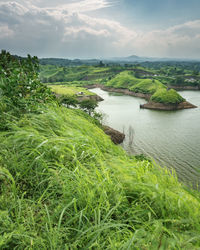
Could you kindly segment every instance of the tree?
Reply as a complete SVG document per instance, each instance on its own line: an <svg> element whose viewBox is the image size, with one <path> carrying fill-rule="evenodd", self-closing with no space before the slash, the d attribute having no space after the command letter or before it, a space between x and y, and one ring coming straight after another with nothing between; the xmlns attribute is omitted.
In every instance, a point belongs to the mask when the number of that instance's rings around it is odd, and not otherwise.
<svg viewBox="0 0 200 250"><path fill-rule="evenodd" d="M0 118L3 124L5 124L5 129L8 118L15 119L26 113L31 112L35 112L40 104L43 103L50 102L56 98L48 87L41 83L38 77L39 66L37 57L31 57L29 54L27 58L21 58L16 56L12 56L9 52L2 50L0 54L0 94L1 92Z"/></svg>
<svg viewBox="0 0 200 250"><path fill-rule="evenodd" d="M99 67L104 67L105 65L101 60L99 63Z"/></svg>
<svg viewBox="0 0 200 250"><path fill-rule="evenodd" d="M192 74L193 76L197 76L199 73L199 71L195 69L196 70L193 70Z"/></svg>
<svg viewBox="0 0 200 250"><path fill-rule="evenodd" d="M134 76L137 78L141 77L140 76L139 72L137 70L134 72Z"/></svg>
<svg viewBox="0 0 200 250"><path fill-rule="evenodd" d="M94 112L94 110L98 105L96 101L94 100L86 99L80 102L80 108L87 112L88 112L89 116L90 115Z"/></svg>
<svg viewBox="0 0 200 250"><path fill-rule="evenodd" d="M177 78L176 77L174 81L175 85L183 85L184 83L184 78L179 76Z"/></svg>
<svg viewBox="0 0 200 250"><path fill-rule="evenodd" d="M68 109L70 106L76 107L78 103L78 101L76 97L72 95L64 95L62 96L61 96L59 100L60 104L63 104L67 105Z"/></svg>

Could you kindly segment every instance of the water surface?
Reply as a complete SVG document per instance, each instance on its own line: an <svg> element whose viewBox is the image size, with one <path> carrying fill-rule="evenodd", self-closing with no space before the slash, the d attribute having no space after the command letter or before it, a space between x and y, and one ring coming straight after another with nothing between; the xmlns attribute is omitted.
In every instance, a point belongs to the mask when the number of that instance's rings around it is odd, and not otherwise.
<svg viewBox="0 0 200 250"><path fill-rule="evenodd" d="M200 91L179 91L180 94L190 102L198 106L198 108L185 110L173 111L157 111L145 109L140 109L139 105L145 103L144 99L123 95L111 94L98 88L91 90L105 99L99 103L98 111L104 113L104 123L126 134L126 138L123 144L124 148L131 153L136 154L144 154L155 159L160 165L174 168L176 171L180 181L187 183L192 183L195 187L196 183L200 183L200 107Z"/></svg>

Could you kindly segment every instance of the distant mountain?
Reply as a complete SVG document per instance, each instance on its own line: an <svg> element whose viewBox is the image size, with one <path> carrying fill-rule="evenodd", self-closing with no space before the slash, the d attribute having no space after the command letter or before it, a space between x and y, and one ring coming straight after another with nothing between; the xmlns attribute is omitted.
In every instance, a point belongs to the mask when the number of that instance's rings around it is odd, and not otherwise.
<svg viewBox="0 0 200 250"><path fill-rule="evenodd" d="M130 61L128 62L137 61L141 61L142 57L141 57L134 55L130 55L132 56L124 57L114 57L107 60L118 61Z"/></svg>
<svg viewBox="0 0 200 250"><path fill-rule="evenodd" d="M160 61L161 62L176 61L180 62L181 61L198 61L200 60L181 58L166 58L150 57L142 57L135 55L130 55L132 56L124 57L115 57L108 59L104 59L107 61L124 62L124 63L127 62L147 62L145 61L152 62L156 62Z"/></svg>
<svg viewBox="0 0 200 250"><path fill-rule="evenodd" d="M142 57L135 55L130 55L132 56L122 57L105 58L97 59L74 59L54 58L43 58L39 59L40 63L44 65L47 64L62 66L77 66L85 64L86 65L98 65L103 62L105 64L110 64L108 63L115 64L125 64L151 62L199 62L200 60L185 59L171 58L166 58L146 57Z"/></svg>

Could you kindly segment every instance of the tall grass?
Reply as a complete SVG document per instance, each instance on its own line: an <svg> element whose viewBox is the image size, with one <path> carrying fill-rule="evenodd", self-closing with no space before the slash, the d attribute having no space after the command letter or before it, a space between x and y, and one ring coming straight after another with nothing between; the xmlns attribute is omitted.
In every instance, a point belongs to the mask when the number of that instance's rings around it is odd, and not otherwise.
<svg viewBox="0 0 200 250"><path fill-rule="evenodd" d="M101 129L96 126L91 118L79 110L72 110L54 105L48 105L41 107L39 114L28 114L12 125L10 131L0 133L0 249L198 249L200 245L200 198L197 192L189 192L178 182L175 174L163 169L148 161L139 161L129 156L119 147L114 145Z"/></svg>

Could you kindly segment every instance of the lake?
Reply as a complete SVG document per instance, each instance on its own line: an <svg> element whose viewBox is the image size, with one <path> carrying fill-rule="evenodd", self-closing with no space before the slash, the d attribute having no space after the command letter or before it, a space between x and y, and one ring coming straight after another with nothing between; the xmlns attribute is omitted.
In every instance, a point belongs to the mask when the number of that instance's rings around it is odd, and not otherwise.
<svg viewBox="0 0 200 250"><path fill-rule="evenodd" d="M90 90L102 97L104 101L100 102L97 110L104 114L104 118L103 123L126 134L126 138L122 145L125 149L132 154L143 154L153 159L162 166L175 169L179 180L187 184L192 184L195 188L198 182L200 185L200 91L179 91L180 94L188 101L198 106L198 108L185 110L173 111L157 111L145 109L140 109L140 104L144 104L146 101L140 98L123 95L118 95L114 93L110 93L97 88Z"/></svg>

